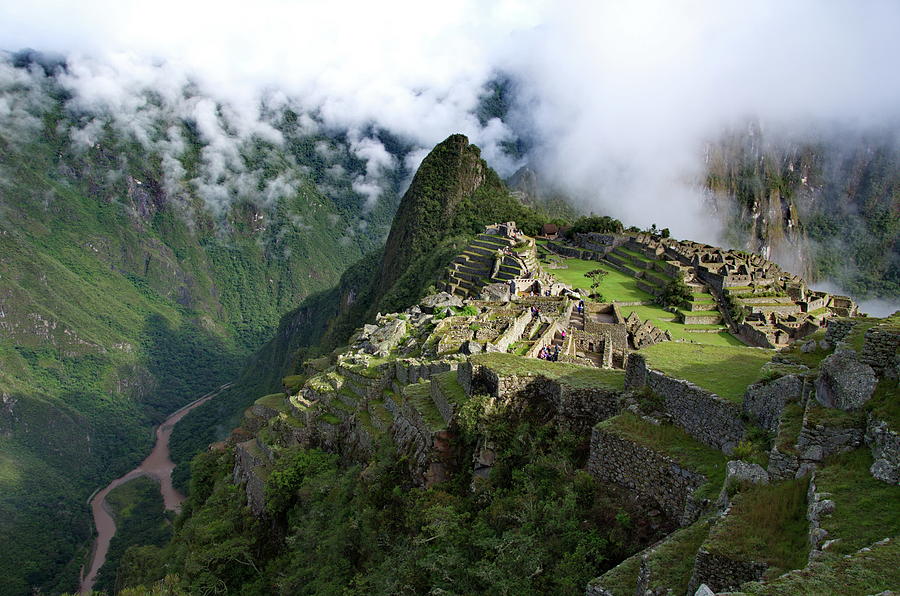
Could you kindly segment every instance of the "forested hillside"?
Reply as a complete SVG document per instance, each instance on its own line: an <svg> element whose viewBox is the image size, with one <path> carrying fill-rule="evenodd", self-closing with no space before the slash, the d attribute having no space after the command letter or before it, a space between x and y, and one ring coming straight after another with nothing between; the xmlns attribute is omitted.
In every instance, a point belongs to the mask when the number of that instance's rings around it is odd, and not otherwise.
<svg viewBox="0 0 900 596"><path fill-rule="evenodd" d="M186 88L182 100L209 107L213 123L180 110L167 99L146 91L127 115L101 102L88 106L67 78L67 66L35 54L20 54L0 63L0 493L0 594L17 594L73 588L92 531L85 501L93 490L137 463L150 450L152 426L173 410L237 376L246 358L271 337L281 316L311 294L332 286L349 265L381 244L395 206L403 167L385 171L378 181L384 191L375 198L358 193L353 184L368 175L367 162L345 133L324 130L287 108L271 115L268 134L239 134L226 109Z"/></svg>

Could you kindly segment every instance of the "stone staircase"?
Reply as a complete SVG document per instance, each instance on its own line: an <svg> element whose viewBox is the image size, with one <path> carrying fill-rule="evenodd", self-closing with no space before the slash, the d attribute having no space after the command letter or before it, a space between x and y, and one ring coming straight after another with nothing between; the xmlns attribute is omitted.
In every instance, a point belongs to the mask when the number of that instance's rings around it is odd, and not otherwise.
<svg viewBox="0 0 900 596"><path fill-rule="evenodd" d="M520 253L511 252L498 260L503 249L511 249L517 243L513 239L493 234L482 233L473 240L460 255L455 258L448 269L445 291L463 298L471 297L477 295L482 287L490 283L506 282L523 276L527 271L537 271L538 267L533 244L530 250Z"/></svg>

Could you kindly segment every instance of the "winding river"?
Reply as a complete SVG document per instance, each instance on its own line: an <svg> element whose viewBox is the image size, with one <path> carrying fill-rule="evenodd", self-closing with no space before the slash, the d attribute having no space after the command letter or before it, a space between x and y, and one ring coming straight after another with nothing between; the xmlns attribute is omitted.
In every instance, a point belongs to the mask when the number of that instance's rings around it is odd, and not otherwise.
<svg viewBox="0 0 900 596"><path fill-rule="evenodd" d="M227 384L214 391L184 406L169 416L156 430L156 442L152 451L140 465L112 482L94 494L90 501L97 537L93 545L90 568L86 575L82 567L79 594L89 594L93 588L99 570L105 562L111 541L116 531L115 522L105 498L112 490L138 477L149 476L158 482L166 510L178 512L185 497L173 486L171 475L175 465L170 458L169 441L175 425L192 410L213 398L232 385Z"/></svg>

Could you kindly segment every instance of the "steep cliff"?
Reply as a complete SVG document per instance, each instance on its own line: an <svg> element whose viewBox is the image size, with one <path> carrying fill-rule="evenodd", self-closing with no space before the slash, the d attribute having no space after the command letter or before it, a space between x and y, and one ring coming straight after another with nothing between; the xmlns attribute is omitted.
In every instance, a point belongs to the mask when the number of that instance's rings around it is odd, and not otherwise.
<svg viewBox="0 0 900 596"><path fill-rule="evenodd" d="M838 285L859 299L870 297L895 298L900 292L900 248L896 242L900 230L900 145L896 136L889 133L865 134L834 131L813 136L793 137L789 134L768 133L755 124L743 131L734 132L709 145L706 157L707 181L715 206L726 224L729 243L759 252L813 282L826 280Z"/></svg>

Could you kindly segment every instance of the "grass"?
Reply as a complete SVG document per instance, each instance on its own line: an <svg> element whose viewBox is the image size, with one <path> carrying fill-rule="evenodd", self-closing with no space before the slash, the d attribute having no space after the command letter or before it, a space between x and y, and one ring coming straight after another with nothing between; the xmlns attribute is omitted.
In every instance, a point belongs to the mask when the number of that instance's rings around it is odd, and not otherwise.
<svg viewBox="0 0 900 596"><path fill-rule="evenodd" d="M781 418L779 429L776 437L774 443L777 449L782 453L797 454L796 443L801 431L804 412L802 405L798 403L790 403L785 405Z"/></svg>
<svg viewBox="0 0 900 596"><path fill-rule="evenodd" d="M267 395L256 400L256 404L281 412L287 412L288 410L284 400L286 396L284 393L277 393L273 394Z"/></svg>
<svg viewBox="0 0 900 596"><path fill-rule="evenodd" d="M872 397L866 406L867 410L871 411L874 416L880 420L886 421L891 430L897 431L900 430L900 399L898 391L898 381L886 378L882 378L879 382Z"/></svg>
<svg viewBox="0 0 900 596"><path fill-rule="evenodd" d="M845 340L857 353L861 353L864 343L866 331L869 329L882 322L882 319L874 318L860 318L856 323L845 339Z"/></svg>
<svg viewBox="0 0 900 596"><path fill-rule="evenodd" d="M653 260L638 252L623 247L619 247L615 250L618 252L627 255L631 257L635 257L642 261L647 262L652 262Z"/></svg>
<svg viewBox="0 0 900 596"><path fill-rule="evenodd" d="M822 350L818 345L819 340L824 339L825 330L820 330L815 333L781 350L780 355L783 358L792 362L806 366L812 369L817 368L823 359L831 353L831 351ZM816 348L810 352L802 352L801 347L809 341L817 341Z"/></svg>
<svg viewBox="0 0 900 596"><path fill-rule="evenodd" d="M403 396L421 415L423 419L432 431L438 430L447 427L432 399L430 389L430 380L425 382L415 383L407 385L403 388Z"/></svg>
<svg viewBox="0 0 900 596"><path fill-rule="evenodd" d="M331 425L336 426L340 424L340 419L336 416L330 413L323 413L320 417L321 420Z"/></svg>
<svg viewBox="0 0 900 596"><path fill-rule="evenodd" d="M650 423L629 412L625 412L596 425L597 429L628 440L669 456L683 466L704 475L707 479L706 483L699 488L696 494L698 498L714 498L721 489L725 475L726 456L720 451L702 444L695 440L679 427L666 424L658 426Z"/></svg>
<svg viewBox="0 0 900 596"><path fill-rule="evenodd" d="M740 402L747 387L758 380L761 367L772 358L773 351L758 348L677 343L666 342L642 349L640 353L645 356L650 367L674 377L687 380L728 400Z"/></svg>
<svg viewBox="0 0 900 596"><path fill-rule="evenodd" d="M766 573L766 577L774 577L789 570L801 568L806 565L809 547L806 497L808 478L801 478L774 485L759 485L748 487L737 494L733 499L731 511L713 527L704 546L708 551L736 560L765 562L770 568Z"/></svg>
<svg viewBox="0 0 900 596"><path fill-rule="evenodd" d="M822 406L814 400L810 400L806 413L809 426L814 426L821 425L832 428L861 428L865 426L865 411L846 411L835 408L830 408Z"/></svg>
<svg viewBox="0 0 900 596"><path fill-rule="evenodd" d="M717 316L721 316L718 310L698 311L691 311L679 310L680 314L686 318L702 317Z"/></svg>
<svg viewBox="0 0 900 596"><path fill-rule="evenodd" d="M666 538L664 542L655 548L648 558L648 565L651 571L651 580L648 589L669 589L676 594L682 594L686 593L693 569L695 555L702 544L709 534L711 519L702 519L688 527L680 529Z"/></svg>
<svg viewBox="0 0 900 596"><path fill-rule="evenodd" d="M608 274L602 279L599 290L606 301L636 302L653 300L653 296L637 287L635 278L624 274L606 264L595 261L576 259L563 259L568 268L564 269L554 269L547 271L558 280L574 288L589 290L592 282L585 274L590 271L597 269L605 270Z"/></svg>
<svg viewBox="0 0 900 596"><path fill-rule="evenodd" d="M573 388L584 388L603 387L613 389L624 389L624 371L586 367L568 363L554 362L502 353L486 353L473 356L469 360L474 364L486 366L499 375L504 376L542 376Z"/></svg>
<svg viewBox="0 0 900 596"><path fill-rule="evenodd" d="M456 371L448 371L433 376L430 381L437 384L445 398L451 403L459 405L467 401L467 397L463 387L459 384Z"/></svg>
<svg viewBox="0 0 900 596"><path fill-rule="evenodd" d="M900 486L892 486L874 479L868 471L873 462L869 449L862 448L830 459L825 466L816 473L817 491L830 493L835 505L835 512L821 520L821 526L829 532L829 538L841 539L829 550L837 554L848 554L885 537L900 536Z"/></svg>
<svg viewBox="0 0 900 596"><path fill-rule="evenodd" d="M642 305L638 306L621 306L620 310L625 317L635 312L642 321L649 320L657 327L664 331L668 331L674 340L680 340L692 343L722 346L743 346L744 344L725 330L722 325L694 325L688 326L676 320L676 315L657 305ZM699 329L723 329L718 333L691 333L690 328Z"/></svg>
<svg viewBox="0 0 900 596"><path fill-rule="evenodd" d="M733 596L741 594L757 596L817 596L836 593L838 585L842 595L849 596L861 596L881 593L896 588L900 583L897 562L900 558L900 542L895 538L889 544L876 546L870 551L855 554L849 558L837 557L813 563L804 569L787 574L768 583L755 582L742 585L743 592L734 592Z"/></svg>
<svg viewBox="0 0 900 596"><path fill-rule="evenodd" d="M639 572L641 564L641 552L626 559L618 565L595 580L592 580L589 585L599 585L615 596L634 596Z"/></svg>

